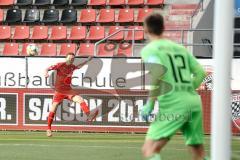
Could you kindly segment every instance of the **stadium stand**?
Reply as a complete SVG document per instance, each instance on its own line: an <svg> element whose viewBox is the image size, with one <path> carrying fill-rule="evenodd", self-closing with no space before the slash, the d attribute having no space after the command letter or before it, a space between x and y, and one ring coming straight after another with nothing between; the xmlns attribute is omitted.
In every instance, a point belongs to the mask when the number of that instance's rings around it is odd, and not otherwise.
<svg viewBox="0 0 240 160"><path fill-rule="evenodd" d="M17 56L19 52L18 53L19 45L18 43L6 43L4 44L3 53L2 54L6 56Z"/></svg>
<svg viewBox="0 0 240 160"><path fill-rule="evenodd" d="M113 23L115 20L115 13L114 9L101 9L99 13L99 17L97 21L97 22L102 23Z"/></svg>
<svg viewBox="0 0 240 160"><path fill-rule="evenodd" d="M138 9L137 19L136 17L135 22L142 23L143 22L145 17L149 14L153 12L153 9Z"/></svg>
<svg viewBox="0 0 240 160"><path fill-rule="evenodd" d="M32 5L33 4L33 0L17 0L16 5L19 6L23 6Z"/></svg>
<svg viewBox="0 0 240 160"><path fill-rule="evenodd" d="M4 12L1 8L0 10L0 22L3 22L4 20Z"/></svg>
<svg viewBox="0 0 240 160"><path fill-rule="evenodd" d="M71 5L74 6L84 6L84 8L87 4L87 0L72 0Z"/></svg>
<svg viewBox="0 0 240 160"><path fill-rule="evenodd" d="M103 43L110 41L117 44L114 53L115 55L124 54L128 56L132 55L132 47L123 48L121 42L126 46L133 40L133 31L126 31L125 29L134 29L135 33L134 40L136 41L134 47L138 48L142 45L136 46L140 43L144 43L145 39L142 24L145 17L156 10L161 10L166 20L166 29L190 29L190 22L189 17L198 6L196 4L190 5L168 5L164 8L161 8L163 4L163 0L78 0L19 0L13 1L5 0L0 2L0 6L4 6L0 10L0 22L2 22L2 26L0 28L1 40L7 43L16 39L20 47L20 52L26 52L21 47L26 45L27 40L31 40L31 43L39 43L40 49L42 45L44 53L40 50L42 55L50 56L57 55L64 55L65 51L66 45L61 46L61 43L70 45L72 47L81 41L80 50L87 53L78 53L81 55L92 55L93 53L94 47L90 47L97 41L101 40L107 36L109 36ZM164 36L181 43L182 37L182 32L166 32ZM45 52L44 44L50 42L57 47L57 48L53 55ZM103 56L112 55L112 53L104 53L102 50L103 47L97 47L101 50L97 52ZM187 40L187 34L185 31L183 40ZM120 29L125 31L121 31L113 36L112 35ZM124 41L129 41L125 45ZM11 30L14 32L12 36ZM24 30L24 34L20 33ZM6 24L11 26L9 28Z"/></svg>
<svg viewBox="0 0 240 160"><path fill-rule="evenodd" d="M41 48L40 55L41 56L56 56L57 54L57 45L54 43L44 43L39 47Z"/></svg>
<svg viewBox="0 0 240 160"><path fill-rule="evenodd" d="M27 9L25 13L24 20L24 22L29 23L33 23L41 21L40 20L40 11L36 9Z"/></svg>
<svg viewBox="0 0 240 160"><path fill-rule="evenodd" d="M46 23L57 23L59 20L59 10L53 9L48 9L44 11L43 18L41 22Z"/></svg>
<svg viewBox="0 0 240 160"><path fill-rule="evenodd" d="M29 26L16 26L15 29L12 39L15 40L20 40L29 39L30 31L30 30Z"/></svg>
<svg viewBox="0 0 240 160"><path fill-rule="evenodd" d="M19 53L23 56L27 56L27 46L30 44L28 43L23 43L22 46L21 53Z"/></svg>
<svg viewBox="0 0 240 160"><path fill-rule="evenodd" d="M1 26L0 27L0 33L1 37L0 35L0 40L4 40L12 38L11 37L11 28L12 27L3 25Z"/></svg>
<svg viewBox="0 0 240 160"><path fill-rule="evenodd" d="M11 9L7 10L7 12L5 22L10 23L15 23L23 21L22 20L22 11L19 9Z"/></svg>
<svg viewBox="0 0 240 160"><path fill-rule="evenodd" d="M50 5L51 4L51 0L35 0L34 6L35 5L39 6L43 6Z"/></svg>
<svg viewBox="0 0 240 160"><path fill-rule="evenodd" d="M164 0L147 0L145 4L149 6L162 6L164 4Z"/></svg>
<svg viewBox="0 0 240 160"><path fill-rule="evenodd" d="M189 10L194 10L199 6L196 4L172 4L171 7L171 9L177 9L184 10L182 9Z"/></svg>
<svg viewBox="0 0 240 160"><path fill-rule="evenodd" d="M95 41L100 40L104 38L105 38L105 27L101 26L91 26L89 30L88 37L87 35L87 40L93 40Z"/></svg>
<svg viewBox="0 0 240 160"><path fill-rule="evenodd" d="M123 40L124 38L124 33L125 32L121 31L115 34L115 35L110 37L109 40ZM109 36L113 34L119 30L121 29L125 29L124 28L123 26L110 26L109 29L108 37Z"/></svg>
<svg viewBox="0 0 240 160"><path fill-rule="evenodd" d="M69 0L54 0L53 3L54 6L61 6L68 5L69 4Z"/></svg>
<svg viewBox="0 0 240 160"><path fill-rule="evenodd" d="M63 40L67 38L67 30L66 26L52 26L51 29L51 33L49 39L50 40Z"/></svg>
<svg viewBox="0 0 240 160"><path fill-rule="evenodd" d="M36 40L43 40L48 38L48 27L46 26L34 26L33 29L32 37L29 39Z"/></svg>
<svg viewBox="0 0 240 160"><path fill-rule="evenodd" d="M64 9L62 12L62 14L60 22L63 23L73 23L77 22L77 10L73 9Z"/></svg>
<svg viewBox="0 0 240 160"><path fill-rule="evenodd" d="M128 30L127 35L125 39L125 40L129 40L129 41L133 39L133 35L134 36L134 40L143 40L144 39L144 35L143 28L142 26L131 26L127 29L132 29L136 31L129 31ZM136 33L133 33L134 32Z"/></svg>
<svg viewBox="0 0 240 160"><path fill-rule="evenodd" d="M86 39L86 35L87 31L86 26L73 26L71 29L70 36L69 34L68 40L82 40Z"/></svg>
<svg viewBox="0 0 240 160"><path fill-rule="evenodd" d="M109 6L121 6L125 5L125 0L109 0L108 3Z"/></svg>
<svg viewBox="0 0 240 160"><path fill-rule="evenodd" d="M144 4L144 0L128 0L128 2L126 1L125 0L126 4L126 5L133 6L142 6Z"/></svg>
<svg viewBox="0 0 240 160"><path fill-rule="evenodd" d="M1 0L0 2L0 6L10 6L14 4L14 0Z"/></svg>
<svg viewBox="0 0 240 160"><path fill-rule="evenodd" d="M106 0L90 0L88 4L90 6L105 6L106 4Z"/></svg>
<svg viewBox="0 0 240 160"><path fill-rule="evenodd" d="M82 56L86 55L84 56L89 55L94 55L94 44L92 43L81 43L79 49L80 50L76 53L79 55Z"/></svg>
<svg viewBox="0 0 240 160"><path fill-rule="evenodd" d="M98 51L97 55L101 57L108 56L108 57L112 57L114 54L115 48L114 50L115 45L111 43L105 44L107 43L101 43L101 45L100 43L98 47Z"/></svg>
<svg viewBox="0 0 240 160"><path fill-rule="evenodd" d="M132 45L129 43L123 43L119 44L119 45L117 53L117 56L122 56L131 57L132 55Z"/></svg>
<svg viewBox="0 0 240 160"><path fill-rule="evenodd" d="M96 13L95 9L83 9L82 11L81 9L81 14L79 20L79 22L84 23L91 23L96 21Z"/></svg>
<svg viewBox="0 0 240 160"><path fill-rule="evenodd" d="M60 47L60 51L59 54L60 56L64 56L68 53L70 52L75 53L76 51L77 45L74 43L62 43Z"/></svg>
<svg viewBox="0 0 240 160"><path fill-rule="evenodd" d="M116 21L117 22L122 23L133 22L134 20L134 10L132 9L119 9L119 12L118 17Z"/></svg>

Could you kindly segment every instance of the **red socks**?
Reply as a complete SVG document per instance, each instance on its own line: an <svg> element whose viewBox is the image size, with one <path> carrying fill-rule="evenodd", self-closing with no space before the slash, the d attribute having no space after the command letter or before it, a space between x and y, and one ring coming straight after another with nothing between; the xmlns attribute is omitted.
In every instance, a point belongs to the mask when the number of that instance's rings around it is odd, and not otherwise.
<svg viewBox="0 0 240 160"><path fill-rule="evenodd" d="M83 101L84 102L80 103L80 106L84 113L88 115L90 112L88 105Z"/></svg>
<svg viewBox="0 0 240 160"><path fill-rule="evenodd" d="M84 113L88 115L89 115L90 111L88 105L83 101L84 102L80 103L80 106ZM48 123L48 129L51 130L51 127L55 114L54 112L49 112L48 121L47 119Z"/></svg>
<svg viewBox="0 0 240 160"><path fill-rule="evenodd" d="M48 121L48 129L51 130L51 127L55 114L54 112L49 112Z"/></svg>

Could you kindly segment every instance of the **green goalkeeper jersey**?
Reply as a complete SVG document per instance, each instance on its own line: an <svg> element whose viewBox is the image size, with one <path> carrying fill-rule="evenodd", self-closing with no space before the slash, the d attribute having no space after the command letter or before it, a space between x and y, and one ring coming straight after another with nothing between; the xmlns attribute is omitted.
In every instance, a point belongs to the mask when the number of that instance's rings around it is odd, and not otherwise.
<svg viewBox="0 0 240 160"><path fill-rule="evenodd" d="M144 62L148 64L158 64L159 70L153 69L150 74L152 79L158 79L156 80L152 80L150 85L155 87L163 91L157 92L156 96L159 102L160 107L161 111L176 111L180 112L182 111L186 111L186 109L195 110L200 110L199 104L201 103L200 97L197 93L196 90L199 86L205 77L205 72L202 66L198 62L195 57L190 54L185 47L169 40L163 39L151 41L148 45L144 47L141 53L141 56ZM158 71L163 73L159 74ZM150 93L151 96L151 90Z"/></svg>

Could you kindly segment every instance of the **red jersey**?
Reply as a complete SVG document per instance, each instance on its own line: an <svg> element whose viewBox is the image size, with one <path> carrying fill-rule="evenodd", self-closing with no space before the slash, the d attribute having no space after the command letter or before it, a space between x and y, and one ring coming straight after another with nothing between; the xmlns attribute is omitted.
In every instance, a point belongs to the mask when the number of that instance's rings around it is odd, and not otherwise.
<svg viewBox="0 0 240 160"><path fill-rule="evenodd" d="M55 83L55 89L59 91L66 90L70 90L71 88L71 80L73 72L76 68L77 69L79 68L73 64L67 65L66 62L62 62L60 63L55 64L57 65L53 65L48 68L48 71L52 70L56 70L57 72Z"/></svg>

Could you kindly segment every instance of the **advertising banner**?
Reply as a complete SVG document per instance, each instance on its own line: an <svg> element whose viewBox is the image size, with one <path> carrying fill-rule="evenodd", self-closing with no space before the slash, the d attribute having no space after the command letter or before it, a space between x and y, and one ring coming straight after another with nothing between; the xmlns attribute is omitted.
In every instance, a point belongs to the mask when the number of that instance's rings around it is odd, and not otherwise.
<svg viewBox="0 0 240 160"><path fill-rule="evenodd" d="M18 115L17 111L18 105L18 101L17 94L12 94L0 93L0 125L17 125L17 115Z"/></svg>
<svg viewBox="0 0 240 160"><path fill-rule="evenodd" d="M101 95L81 95L90 107L91 111L97 108L100 111L97 117L96 122L90 124L86 122L86 115L82 111L79 105L73 102L65 101L59 106L56 113L55 124L60 125L90 125L113 126L135 126L133 127L142 126L147 126L146 121L142 120L139 113L142 107L146 102L146 96L121 96L121 98L108 95L105 96ZM25 104L24 109L24 125L46 125L47 115L48 117L49 108L52 103L52 95L34 94L25 94L24 99ZM155 117L155 115L158 111L158 103L156 103L155 109L150 117L148 121L151 122Z"/></svg>

